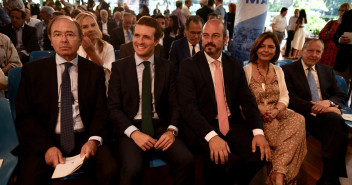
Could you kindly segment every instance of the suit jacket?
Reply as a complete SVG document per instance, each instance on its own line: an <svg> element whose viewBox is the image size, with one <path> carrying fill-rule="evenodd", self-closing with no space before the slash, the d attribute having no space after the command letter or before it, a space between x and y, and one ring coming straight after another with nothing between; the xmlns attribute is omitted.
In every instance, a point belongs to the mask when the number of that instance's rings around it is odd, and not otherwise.
<svg viewBox="0 0 352 185"><path fill-rule="evenodd" d="M165 56L166 60L167 59L169 58L169 54L172 42L174 41L174 38L169 35L166 35L164 32L163 45Z"/></svg>
<svg viewBox="0 0 352 185"><path fill-rule="evenodd" d="M113 30L113 29L117 27L117 24L115 20L116 19L111 19L113 20L108 21L108 31L109 35L111 35ZM118 27L121 28L122 26L122 20L119 21L119 26Z"/></svg>
<svg viewBox="0 0 352 185"><path fill-rule="evenodd" d="M136 66L134 56L130 56L113 63L112 66L112 73L110 78L108 94L108 103L109 117L116 129L122 134L129 126L134 125L133 120L137 113L139 108L139 103L140 99ZM154 60L155 64L154 92L155 106L156 111L161 122L154 129L158 131L165 132L166 128L170 125L178 126L179 118L178 106L176 96L176 87L175 80L171 63L164 59L155 56Z"/></svg>
<svg viewBox="0 0 352 185"><path fill-rule="evenodd" d="M121 28L114 28L112 31L111 36L110 34L111 43L113 46L115 50L119 50L120 49L120 45L125 43L125 36L124 34L123 27L119 27ZM133 33L133 30L132 31Z"/></svg>
<svg viewBox="0 0 352 185"><path fill-rule="evenodd" d="M16 103L16 114L17 112L16 126L22 136L21 146L25 147L25 149L35 153L45 152L49 147L56 146L55 137L55 128L57 123L58 113L58 96L57 73L55 56L54 56L29 63L23 66L22 71L22 75L18 91ZM80 115L85 128L89 136L98 136L105 137L106 127L105 129L107 115L106 105L105 76L103 68L84 58L78 56L78 95Z"/></svg>
<svg viewBox="0 0 352 185"><path fill-rule="evenodd" d="M172 44L170 50L169 59L174 65L175 69L175 73L177 76L179 68L179 63L184 60L190 57L191 57L190 54L191 52L188 43L187 37L184 37L184 38L177 40L175 40ZM200 46L200 50L202 50L201 41L199 44Z"/></svg>
<svg viewBox="0 0 352 185"><path fill-rule="evenodd" d="M205 5L206 6L204 6L196 11L196 15L198 15L202 18L204 22L207 22L208 18L208 14L212 13L213 11L214 13L214 10Z"/></svg>
<svg viewBox="0 0 352 185"><path fill-rule="evenodd" d="M179 74L177 78L178 83L177 86L179 90L178 93L178 97L180 108L180 112L186 123L198 137L204 138L210 131L215 130L210 123L217 117L217 105L214 86L209 66L205 56L204 51L200 51L192 57L185 60L180 63L180 67ZM251 92L248 86L244 70L243 70L241 61L234 58L230 57L223 53L222 56L222 60L224 84L227 104L233 121L229 124L231 130L231 124L247 124L250 130L258 128L262 129L262 120L257 105L256 101ZM240 107L242 107L243 113L246 119L245 122L242 116Z"/></svg>
<svg viewBox="0 0 352 185"><path fill-rule="evenodd" d="M303 66L300 60L291 64L285 65L282 68L285 74L285 78L287 87L289 94L290 99L289 108L290 108L306 117L310 115L311 111L312 104L309 102L312 100L309 86L307 78L304 71ZM320 85L321 94L323 100L330 100L339 105L342 106L344 105L347 99L347 95L338 87L333 69L329 66L317 63L315 66L317 71Z"/></svg>
<svg viewBox="0 0 352 185"><path fill-rule="evenodd" d="M352 23L351 25L352 19L352 10L348 10L350 11L345 12L343 16L342 21L334 35L334 41L339 48L336 58L334 66L335 71L344 72L350 63L350 71L352 71L352 66L350 61L352 57L352 45L350 44L340 44L338 41L341 36L345 32L352 32Z"/></svg>
<svg viewBox="0 0 352 185"><path fill-rule="evenodd" d="M26 51L29 53L33 51L40 50L36 33L36 28L31 27L25 24L22 32L22 42ZM16 33L11 24L8 25L2 28L0 32L8 36L11 40L15 47L16 47L17 44Z"/></svg>
<svg viewBox="0 0 352 185"><path fill-rule="evenodd" d="M120 47L120 52L118 58L118 59L122 59L129 56L133 56L135 51L134 52L133 44L132 42L128 42L130 43L122 44ZM154 49L154 55L162 58L167 59L165 55L164 48L159 43Z"/></svg>
<svg viewBox="0 0 352 185"><path fill-rule="evenodd" d="M43 36L43 29L45 29L45 22L43 21L38 22L35 26L36 30L36 32L37 36L39 45L41 45L44 43L41 43L42 38L43 40L44 34ZM45 35L47 33L45 32L44 32Z"/></svg>

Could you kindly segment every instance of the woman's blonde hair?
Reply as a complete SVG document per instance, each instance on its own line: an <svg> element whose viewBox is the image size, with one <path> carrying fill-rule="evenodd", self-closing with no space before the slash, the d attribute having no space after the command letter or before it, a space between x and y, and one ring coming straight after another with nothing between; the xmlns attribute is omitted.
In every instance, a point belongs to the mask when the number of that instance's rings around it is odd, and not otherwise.
<svg viewBox="0 0 352 185"><path fill-rule="evenodd" d="M352 8L350 3L345 3L341 4L342 5L338 8L342 9L346 9L344 10L347 11L351 9Z"/></svg>
<svg viewBox="0 0 352 185"><path fill-rule="evenodd" d="M102 39L102 33L99 28L98 25L97 21L96 20L96 15L92 14L94 13L88 12L81 12L83 13L79 13L76 17L77 18L75 18L77 22L78 22L81 27L82 25L82 21L83 23L84 18L89 17L93 19L96 24L97 28L98 35L97 42L97 48L99 53L101 53L103 50L105 40L104 42Z"/></svg>

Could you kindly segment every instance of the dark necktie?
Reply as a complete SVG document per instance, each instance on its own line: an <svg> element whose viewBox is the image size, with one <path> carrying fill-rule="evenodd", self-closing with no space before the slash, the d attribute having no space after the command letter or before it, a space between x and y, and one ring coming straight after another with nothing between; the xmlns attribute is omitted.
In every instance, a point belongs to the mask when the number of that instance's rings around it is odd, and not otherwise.
<svg viewBox="0 0 352 185"><path fill-rule="evenodd" d="M151 79L150 62L148 61L143 61L144 66L142 84L142 123L141 127L143 132L151 136L155 135L154 134L154 131L152 119L152 103L151 84Z"/></svg>
<svg viewBox="0 0 352 185"><path fill-rule="evenodd" d="M312 101L316 101L315 102L320 100L318 91L316 82L312 73L312 69L310 66L308 69L308 83L310 88L312 99Z"/></svg>
<svg viewBox="0 0 352 185"><path fill-rule="evenodd" d="M65 65L65 69L62 75L61 94L61 133L60 137L61 147L62 151L68 154L69 153L73 150L75 146L74 133L73 124L74 126L73 117L73 112L72 107L74 100L71 90L71 82L70 78L69 71L70 68L73 64L69 62L65 62L64 65Z"/></svg>
<svg viewBox="0 0 352 185"><path fill-rule="evenodd" d="M196 55L195 54L195 45L192 45L193 49L192 47L192 56Z"/></svg>

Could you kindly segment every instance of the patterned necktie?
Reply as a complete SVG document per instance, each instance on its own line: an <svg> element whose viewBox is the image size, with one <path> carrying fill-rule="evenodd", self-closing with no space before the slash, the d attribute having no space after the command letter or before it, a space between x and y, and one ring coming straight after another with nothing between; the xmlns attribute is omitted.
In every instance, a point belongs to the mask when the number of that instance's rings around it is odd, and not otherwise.
<svg viewBox="0 0 352 185"><path fill-rule="evenodd" d="M69 62L65 62L64 65L65 65L65 69L62 75L61 94L61 133L60 137L61 147L62 151L63 151L68 154L69 153L74 149L75 145L74 133L73 124L74 124L73 119L73 113L72 106L74 102L74 99L71 90L71 82L70 78L69 71L70 68L73 64Z"/></svg>
<svg viewBox="0 0 352 185"><path fill-rule="evenodd" d="M312 73L312 69L310 66L308 69L308 82L310 89L312 98L312 102L313 101L315 102L320 100L320 99L317 86L316 82Z"/></svg>
<svg viewBox="0 0 352 185"><path fill-rule="evenodd" d="M154 131L152 119L152 103L151 84L151 77L150 62L148 61L143 61L144 67L142 81L142 123L141 127L143 132L151 136L155 135L154 134Z"/></svg>
<svg viewBox="0 0 352 185"><path fill-rule="evenodd" d="M127 30L129 40L130 40L131 43L133 39L131 32L129 31L131 30Z"/></svg>
<svg viewBox="0 0 352 185"><path fill-rule="evenodd" d="M229 130L229 123L226 105L225 100L225 96L223 83L223 79L222 74L220 68L220 62L216 60L215 59L214 63L216 66L215 73L214 71L215 79L215 90L217 105L218 115L219 127L220 131L225 137L228 132Z"/></svg>
<svg viewBox="0 0 352 185"><path fill-rule="evenodd" d="M196 55L195 54L195 45L192 45L193 49L192 47L192 56Z"/></svg>

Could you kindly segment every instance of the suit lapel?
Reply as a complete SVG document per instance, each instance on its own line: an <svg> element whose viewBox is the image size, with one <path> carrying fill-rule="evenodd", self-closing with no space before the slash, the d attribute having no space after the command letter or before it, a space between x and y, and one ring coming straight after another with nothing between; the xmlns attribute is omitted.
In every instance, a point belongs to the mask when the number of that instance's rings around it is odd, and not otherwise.
<svg viewBox="0 0 352 185"><path fill-rule="evenodd" d="M78 56L78 99L80 103L83 98L85 93L84 94L85 89L89 89L87 88L88 82L87 77L90 76L90 72L89 65L84 64L84 62L80 56ZM82 104L78 104L80 105Z"/></svg>
<svg viewBox="0 0 352 185"><path fill-rule="evenodd" d="M303 84L305 90L306 90L309 95L310 97L311 95L311 93L307 78L305 74L305 72L303 68L303 66L301 62L303 61L300 60L298 61L297 62L296 68L297 74L297 80Z"/></svg>
<svg viewBox="0 0 352 185"><path fill-rule="evenodd" d="M209 65L205 56L204 51L198 55L194 55L197 57L199 57L199 59L195 61L197 61L197 66L199 67L201 74L203 77L203 79L207 86L209 91L210 98L214 105L216 105L215 91L213 81L210 70Z"/></svg>
<svg viewBox="0 0 352 185"><path fill-rule="evenodd" d="M190 52L191 52L189 47L187 38L185 37L184 36L183 44L180 46L183 46L182 51L182 53L181 54L185 56L184 60L185 59L190 57ZM180 60L179 62L181 62ZM183 53L185 54L182 54Z"/></svg>
<svg viewBox="0 0 352 185"><path fill-rule="evenodd" d="M162 61L159 60L158 57L156 57L154 58L155 70L154 87L154 91L155 105L156 103L156 106L159 101L160 96L162 91L163 88L164 90L165 79L167 78L166 75L166 71L164 69L164 64L163 66Z"/></svg>
<svg viewBox="0 0 352 185"><path fill-rule="evenodd" d="M227 102L231 102L230 95L230 90L232 86L231 85L232 77L231 79L233 73L232 71L231 62L226 59L225 54L222 54L222 59L223 75L224 85L226 96ZM227 104L230 105L230 103ZM231 108L230 106L229 108Z"/></svg>
<svg viewBox="0 0 352 185"><path fill-rule="evenodd" d="M129 82L124 82L122 83L126 83L128 87L128 92L132 92L133 93L131 97L136 97L138 98L134 98L134 102L131 103L132 107L134 105L136 105L135 108L133 116L134 116L137 114L139 106L140 98L141 98L139 95L139 87L137 75L137 73L136 64L135 59L133 54L131 57L131 60L127 60L126 63L126 69L128 69L124 71L124 75L126 75L126 79L132 80ZM140 90L142 90L141 88Z"/></svg>
<svg viewBox="0 0 352 185"><path fill-rule="evenodd" d="M48 104L49 106L50 104L50 109L53 114L53 118L57 118L58 116L58 99L59 95L58 92L57 73L56 60L55 56L49 57L49 61L45 62L47 66L43 68L44 70L40 72L43 72L47 74L43 76L49 77L43 79L45 83L41 85L43 86L41 87L45 87L46 100ZM55 130L56 123L49 125L51 126L51 130Z"/></svg>

